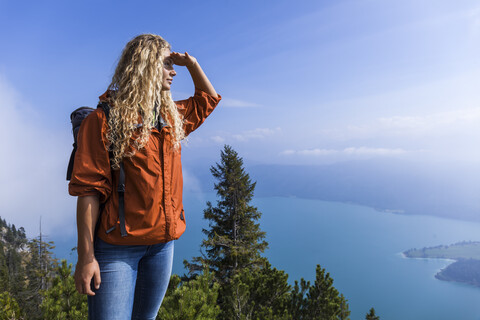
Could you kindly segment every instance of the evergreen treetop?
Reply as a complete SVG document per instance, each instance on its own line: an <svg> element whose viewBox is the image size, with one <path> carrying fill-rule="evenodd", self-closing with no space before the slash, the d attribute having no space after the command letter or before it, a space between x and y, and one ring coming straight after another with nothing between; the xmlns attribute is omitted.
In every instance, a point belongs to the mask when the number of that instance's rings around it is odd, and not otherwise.
<svg viewBox="0 0 480 320"><path fill-rule="evenodd" d="M369 312L369 313L366 314L366 318L364 319L369 320L380 320L380 317L376 315L375 311L376 310L372 307Z"/></svg>
<svg viewBox="0 0 480 320"><path fill-rule="evenodd" d="M261 231L258 221L262 215L256 208L250 204L254 194L255 184L243 168L243 160L232 147L225 145L221 153L221 161L209 169L217 182L214 187L219 198L215 207L207 201L207 207L204 211L204 219L209 220L209 229L203 229L203 233L208 237L202 243L201 247L205 249L206 255L192 259L194 262L210 266L211 270L215 272L216 277L224 282L244 268L251 269L263 265L264 261L261 255L269 244L264 240L265 232ZM200 265L189 265L191 271Z"/></svg>

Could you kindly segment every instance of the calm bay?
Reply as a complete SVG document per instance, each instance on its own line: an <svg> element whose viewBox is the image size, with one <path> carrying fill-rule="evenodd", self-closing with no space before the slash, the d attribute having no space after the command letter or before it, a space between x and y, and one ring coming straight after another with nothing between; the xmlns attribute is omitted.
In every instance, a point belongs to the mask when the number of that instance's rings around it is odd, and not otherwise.
<svg viewBox="0 0 480 320"><path fill-rule="evenodd" d="M435 273L452 261L437 259L407 259L400 253L408 249L450 244L462 241L480 241L480 223L439 218L431 216L403 215L381 212L372 208L351 204L294 198L270 197L254 199L253 203L263 214L260 222L262 230L266 232L269 246L265 253L273 266L288 273L290 284L302 277L313 282L315 274L315 266L319 264L328 271L334 280L334 285L348 300L352 319L363 319L370 308L374 307L381 319L394 320L416 319L449 320L453 319L470 320L480 320L480 288L456 283L443 282L434 278ZM206 201L211 201L215 205L215 194L185 193L184 200L188 230L175 244L174 273L184 274L183 260L199 255L199 249L203 236L201 229L209 225L202 219ZM58 257L67 257L67 248L75 246L75 238L55 241L57 248L55 252ZM68 259L74 263L75 258L70 255Z"/></svg>

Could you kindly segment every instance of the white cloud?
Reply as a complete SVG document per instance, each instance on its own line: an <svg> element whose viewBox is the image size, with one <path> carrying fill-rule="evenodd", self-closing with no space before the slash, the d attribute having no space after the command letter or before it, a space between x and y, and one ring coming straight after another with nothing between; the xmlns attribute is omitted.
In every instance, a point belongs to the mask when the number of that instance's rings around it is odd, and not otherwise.
<svg viewBox="0 0 480 320"><path fill-rule="evenodd" d="M184 192L202 193L201 183L195 175L184 167L182 170L183 178Z"/></svg>
<svg viewBox="0 0 480 320"><path fill-rule="evenodd" d="M293 155L297 152L294 150L288 149L283 151L279 154L284 155Z"/></svg>
<svg viewBox="0 0 480 320"><path fill-rule="evenodd" d="M306 150L301 150L297 152L299 155L314 156L329 155L338 153L340 151L329 149L304 149Z"/></svg>
<svg viewBox="0 0 480 320"><path fill-rule="evenodd" d="M225 138L222 137L217 135L218 136L213 136L210 138L213 142L217 143L222 144L225 142Z"/></svg>
<svg viewBox="0 0 480 320"><path fill-rule="evenodd" d="M260 107L261 105L254 103L249 102L241 100L228 98L222 97L222 101L221 103L223 107Z"/></svg>
<svg viewBox="0 0 480 320"><path fill-rule="evenodd" d="M233 138L237 140L238 141L242 141L242 142L254 139L263 139L267 137L271 136L281 131L282 130L278 127L274 129L266 128L257 128L253 130L250 130L242 132L243 133L233 135Z"/></svg>
<svg viewBox="0 0 480 320"><path fill-rule="evenodd" d="M30 106L12 86L0 74L0 129L2 157L0 157L0 216L18 227L22 226L26 229L28 237L35 237L38 233L40 216L42 216L42 230L48 235L64 235L75 232L75 199L67 195L67 184L65 180L66 168L73 138L69 132L64 132L60 134L42 123L46 116L42 115Z"/></svg>
<svg viewBox="0 0 480 320"><path fill-rule="evenodd" d="M403 149L397 148L394 149L382 148L354 147L349 147L351 148L346 148L342 151L344 154L355 155L374 155L381 156L398 155L407 153L407 151Z"/></svg>

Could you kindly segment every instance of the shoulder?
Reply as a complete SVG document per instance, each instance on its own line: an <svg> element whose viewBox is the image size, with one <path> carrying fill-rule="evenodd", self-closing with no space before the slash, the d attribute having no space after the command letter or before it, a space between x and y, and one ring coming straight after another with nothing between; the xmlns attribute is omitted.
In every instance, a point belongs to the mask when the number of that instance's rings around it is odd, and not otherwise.
<svg viewBox="0 0 480 320"><path fill-rule="evenodd" d="M80 129L80 132L82 132L82 135L93 135L101 133L106 133L108 125L107 118L105 114L101 108L97 108L90 113L82 122Z"/></svg>
<svg viewBox="0 0 480 320"><path fill-rule="evenodd" d="M107 118L105 113L101 107L99 107L94 110L86 117L84 121L87 122L93 122L102 123L107 122Z"/></svg>

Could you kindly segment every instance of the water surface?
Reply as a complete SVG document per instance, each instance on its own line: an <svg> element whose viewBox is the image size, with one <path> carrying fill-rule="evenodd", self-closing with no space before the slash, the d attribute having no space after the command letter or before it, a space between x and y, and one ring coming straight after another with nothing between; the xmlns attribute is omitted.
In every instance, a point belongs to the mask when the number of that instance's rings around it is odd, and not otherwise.
<svg viewBox="0 0 480 320"><path fill-rule="evenodd" d="M469 320L480 320L480 289L466 285L441 281L434 278L435 273L452 261L437 259L406 259L399 253L411 248L419 248L463 241L480 241L480 224L427 216L411 216L380 212L372 208L350 204L293 198L272 198L255 198L254 203L262 213L261 228L266 231L269 248L265 253L274 267L285 270L289 275L289 283L300 279L315 280L315 266L320 263L334 279L334 285L347 299L352 312L351 319L363 319L370 308L374 307L381 319L392 320L450 320L454 319ZM203 237L201 229L208 225L202 219L206 201L215 199L214 194L185 194L185 206L188 231L176 243L175 250L174 273L184 274L183 260L199 254L199 246ZM63 250L63 256L75 244L75 239L56 241L59 248L57 254ZM68 260L74 261L74 256Z"/></svg>

